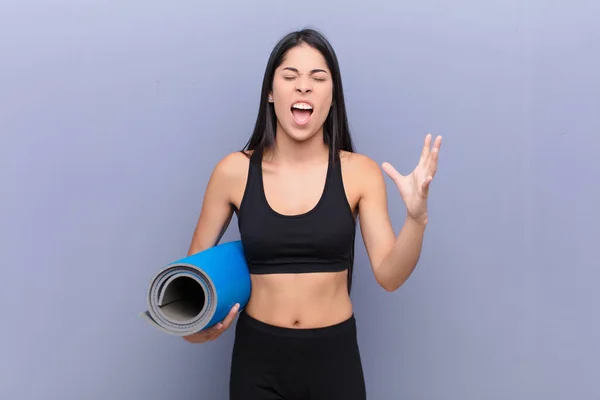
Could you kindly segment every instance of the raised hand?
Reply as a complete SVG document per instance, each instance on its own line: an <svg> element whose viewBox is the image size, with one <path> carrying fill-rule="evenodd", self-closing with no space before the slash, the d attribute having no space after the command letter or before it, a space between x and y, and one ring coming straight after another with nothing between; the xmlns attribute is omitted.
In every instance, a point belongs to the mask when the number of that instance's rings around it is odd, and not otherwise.
<svg viewBox="0 0 600 400"><path fill-rule="evenodd" d="M230 311L223 321L207 329L191 335L182 337L187 341L193 343L203 343L209 341L215 340L224 332L228 329L237 313L239 309L239 305L237 303Z"/></svg>
<svg viewBox="0 0 600 400"><path fill-rule="evenodd" d="M421 155L418 163L414 170L408 175L402 175L388 162L382 163L382 168L390 178L394 181L407 208L408 217L423 223L427 223L428 216L427 211L427 202L430 185L436 173L437 169L439 152L442 140L442 136L437 136L431 149L432 135L428 133L425 138Z"/></svg>

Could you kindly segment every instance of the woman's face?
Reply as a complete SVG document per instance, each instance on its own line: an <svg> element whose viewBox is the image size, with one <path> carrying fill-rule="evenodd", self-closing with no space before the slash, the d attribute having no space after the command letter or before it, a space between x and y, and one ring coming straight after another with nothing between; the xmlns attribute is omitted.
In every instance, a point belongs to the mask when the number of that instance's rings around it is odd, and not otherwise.
<svg viewBox="0 0 600 400"><path fill-rule="evenodd" d="M315 134L320 133L331 108L333 91L333 84L331 74L324 58L319 51L305 44L301 44L289 50L280 66L275 71L273 82L273 90L271 94L279 127L295 140L302 141L312 138Z"/></svg>

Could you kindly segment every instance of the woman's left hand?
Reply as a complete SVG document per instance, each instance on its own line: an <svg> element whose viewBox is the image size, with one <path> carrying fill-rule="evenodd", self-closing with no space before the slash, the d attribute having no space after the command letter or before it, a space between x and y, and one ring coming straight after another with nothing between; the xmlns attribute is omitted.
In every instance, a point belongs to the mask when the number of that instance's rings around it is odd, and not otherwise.
<svg viewBox="0 0 600 400"><path fill-rule="evenodd" d="M427 134L425 138L421 156L417 165L413 171L408 175L402 175L388 162L383 163L382 167L386 173L395 183L406 206L408 215L411 218L422 223L427 223L428 216L427 211L427 201L430 185L436 173L437 169L438 159L442 138L441 136L437 136L431 149L432 134Z"/></svg>

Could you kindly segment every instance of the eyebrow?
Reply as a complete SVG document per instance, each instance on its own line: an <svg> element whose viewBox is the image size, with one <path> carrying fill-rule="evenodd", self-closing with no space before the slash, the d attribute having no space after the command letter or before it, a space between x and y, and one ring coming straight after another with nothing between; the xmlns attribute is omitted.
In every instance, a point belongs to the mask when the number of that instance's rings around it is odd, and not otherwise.
<svg viewBox="0 0 600 400"><path fill-rule="evenodd" d="M310 76L311 75L315 73L324 72L322 73L326 73L328 72L322 69L314 69L309 72ZM293 67L285 67L284 70L289 70L294 72L299 73L298 69L297 69Z"/></svg>

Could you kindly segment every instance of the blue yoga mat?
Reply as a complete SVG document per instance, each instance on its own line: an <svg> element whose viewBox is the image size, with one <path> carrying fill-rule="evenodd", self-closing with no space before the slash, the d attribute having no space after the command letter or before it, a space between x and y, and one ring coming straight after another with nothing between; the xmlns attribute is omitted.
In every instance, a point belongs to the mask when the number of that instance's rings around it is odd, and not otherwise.
<svg viewBox="0 0 600 400"><path fill-rule="evenodd" d="M154 326L167 333L180 336L186 336L208 328L223 320L234 305L239 302L241 311L248 302L251 290L251 279L240 240L220 244L169 264L161 269L151 280L147 295L147 304L148 310L139 314Z"/></svg>

